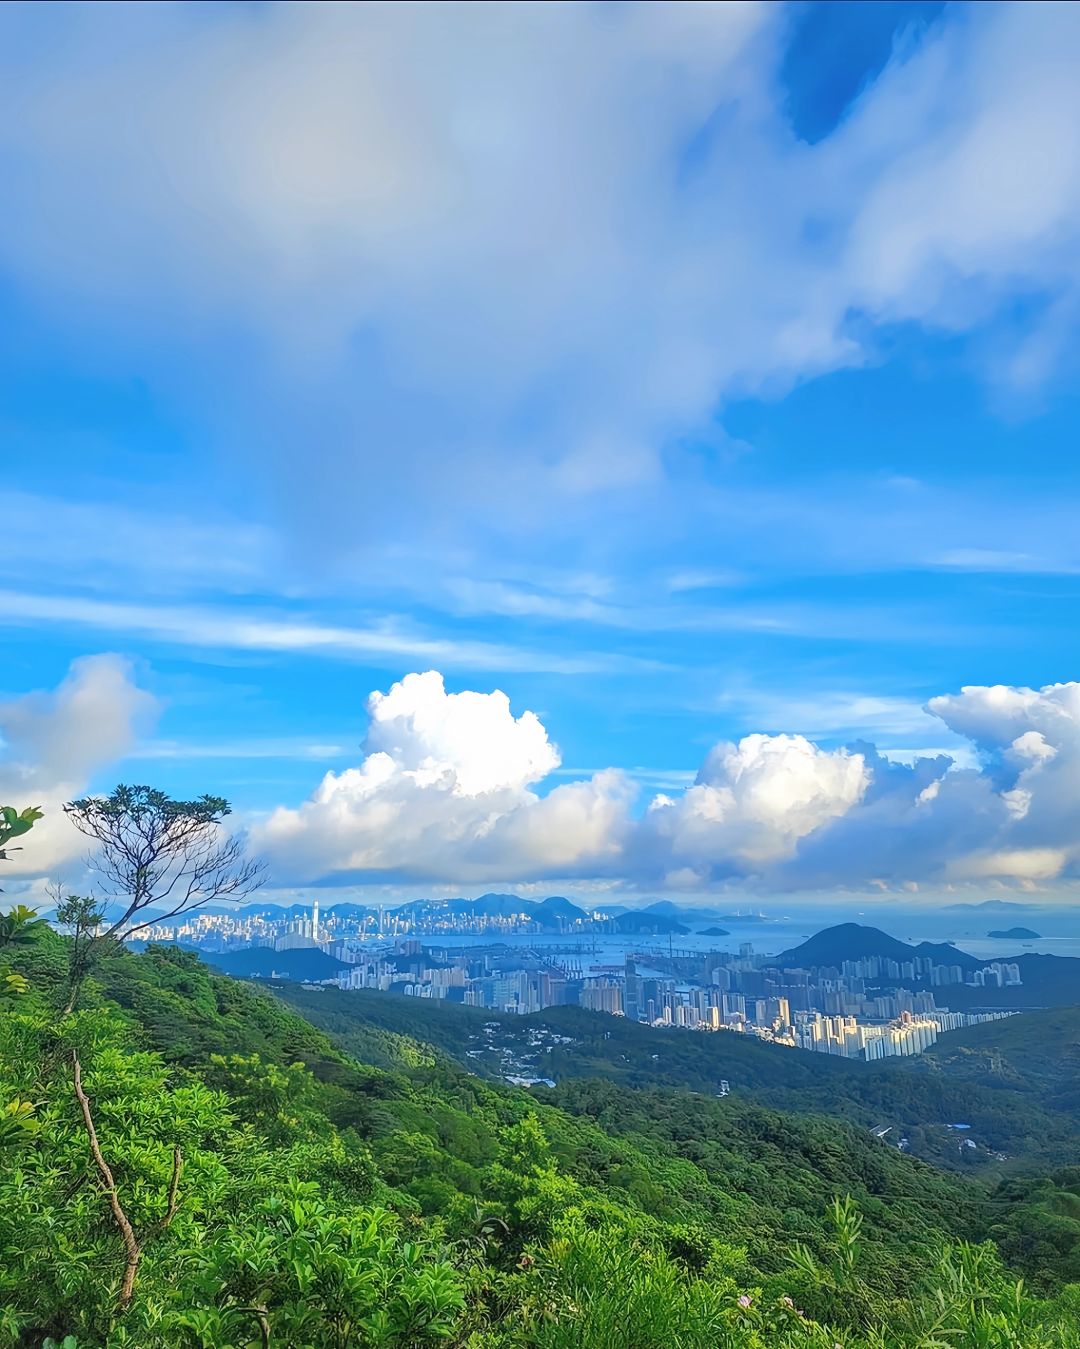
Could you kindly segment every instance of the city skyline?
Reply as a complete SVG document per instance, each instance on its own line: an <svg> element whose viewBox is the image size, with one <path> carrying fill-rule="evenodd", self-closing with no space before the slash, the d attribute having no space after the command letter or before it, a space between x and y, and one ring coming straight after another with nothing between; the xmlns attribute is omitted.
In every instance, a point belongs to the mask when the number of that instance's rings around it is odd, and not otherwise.
<svg viewBox="0 0 1080 1349"><path fill-rule="evenodd" d="M1017 1014L1018 1007L978 1006L979 989L1016 992L1024 987L1020 961L1007 957L983 962L947 945L896 951L903 959L880 954L830 961L800 954L813 944L782 954L757 954L751 941L720 943L732 934L713 928L689 950L675 950L670 926L667 947L655 944L665 927L623 937L618 960L613 960L612 935L602 913L574 915L564 903L557 925L506 905L469 915L433 904L369 915L357 906L342 905L322 924L317 896L308 910L297 904L286 910L253 906L249 913L200 913L149 925L141 940L188 947L237 977L304 981L306 987L370 990L527 1016L567 1004L667 1030L740 1033L779 1046L869 1061L923 1053L944 1033ZM551 1083L546 1077L528 1078L525 1061L509 1056L501 1074L515 1084ZM937 1003L952 988L976 1000L961 1011ZM897 943L872 929L858 930L860 941ZM815 941L836 941L844 929L820 932ZM679 927L679 941L695 940L689 929ZM1047 992L1037 974L1034 1000Z"/></svg>

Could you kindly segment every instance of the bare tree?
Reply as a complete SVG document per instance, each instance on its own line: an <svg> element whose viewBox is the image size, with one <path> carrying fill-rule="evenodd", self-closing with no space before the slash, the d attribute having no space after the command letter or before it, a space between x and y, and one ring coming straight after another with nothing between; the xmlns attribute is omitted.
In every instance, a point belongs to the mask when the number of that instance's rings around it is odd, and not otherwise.
<svg viewBox="0 0 1080 1349"><path fill-rule="evenodd" d="M107 797L86 797L69 802L63 807L77 829L98 846L89 859L90 867L104 880L104 896L120 903L122 914L97 934L96 941L123 940L155 923L188 913L214 901L242 899L259 887L265 879L264 864L246 857L242 840L223 834L220 825L231 809L226 799L207 795L191 801L174 800L165 793L147 786L120 785Z"/></svg>

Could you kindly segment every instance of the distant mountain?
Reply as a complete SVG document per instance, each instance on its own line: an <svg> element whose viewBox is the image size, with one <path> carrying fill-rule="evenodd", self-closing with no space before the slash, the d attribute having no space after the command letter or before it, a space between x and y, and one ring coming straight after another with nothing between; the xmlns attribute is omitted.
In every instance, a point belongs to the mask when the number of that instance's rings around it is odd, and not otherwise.
<svg viewBox="0 0 1080 1349"><path fill-rule="evenodd" d="M471 902L471 911L478 916L495 917L511 917L517 914L530 914L537 907L535 903L512 894L486 893Z"/></svg>
<svg viewBox="0 0 1080 1349"><path fill-rule="evenodd" d="M942 996L952 1010L997 1008L1018 1010L1068 1006L1080 1001L1080 959L1032 953L1010 953L1005 950L993 960L1017 965L1022 983L1001 987L950 984ZM923 942L916 945L900 941L877 929L849 923L823 930L799 946L770 959L770 964L787 967L840 966L843 962L873 955L902 962L925 956L936 964L960 966L966 973L993 963L990 959L979 959L949 944Z"/></svg>
<svg viewBox="0 0 1080 1349"><path fill-rule="evenodd" d="M589 914L564 896L550 896L539 903L513 894L487 893L474 900L459 898L443 900L414 900L400 906L392 913L417 921L450 917L471 918L509 918L522 917L527 921L534 921L541 929L556 932L568 923L588 920Z"/></svg>
<svg viewBox="0 0 1080 1349"><path fill-rule="evenodd" d="M253 903L239 909L237 905L218 904L206 906L199 911L211 914L236 914L241 911L246 917L261 917L271 921L281 921L311 916L312 902L298 902L288 905L269 903ZM334 916L351 920L359 920L377 913L377 909L352 901L343 901L324 907L320 904L322 918Z"/></svg>
<svg viewBox="0 0 1080 1349"><path fill-rule="evenodd" d="M354 902L341 902L330 906L322 911L324 915L348 920L359 921L378 913L376 908Z"/></svg>
<svg viewBox="0 0 1080 1349"><path fill-rule="evenodd" d="M685 922L707 922L715 919L715 910L711 908L704 908L698 907L690 908L678 905L670 900L659 900L651 903L639 911L654 914Z"/></svg>
<svg viewBox="0 0 1080 1349"><path fill-rule="evenodd" d="M1005 930L993 930L987 933L988 938L1014 940L1040 940L1040 934L1026 927L1013 927Z"/></svg>
<svg viewBox="0 0 1080 1349"><path fill-rule="evenodd" d="M119 901L108 901L101 907L105 923L112 924L122 918L127 909L127 905ZM160 921L169 913L167 909L157 910L149 909L140 913L137 922L155 922ZM38 917L52 920L55 913L55 905L32 905ZM169 921L176 923L183 920L172 917ZM232 912L237 911L234 905Z"/></svg>
<svg viewBox="0 0 1080 1349"><path fill-rule="evenodd" d="M459 914L469 912L470 901L462 899L438 900L427 900L421 899L407 902L387 911L390 915L415 921L442 913Z"/></svg>
<svg viewBox="0 0 1080 1349"><path fill-rule="evenodd" d="M663 914L650 912L646 910L629 910L612 919L613 931L620 933L662 935L686 934L691 930L683 924Z"/></svg>
<svg viewBox="0 0 1080 1349"><path fill-rule="evenodd" d="M642 907L641 912L659 914L670 917L678 917L681 911L671 900L656 900L647 905Z"/></svg>
<svg viewBox="0 0 1080 1349"><path fill-rule="evenodd" d="M562 896L549 896L535 906L532 916L538 921L546 923L554 919L556 927L560 918L565 924L588 920L588 913L568 899Z"/></svg>
<svg viewBox="0 0 1080 1349"><path fill-rule="evenodd" d="M979 902L962 902L943 907L942 912L979 912L1030 911L1033 906L1020 902L992 899Z"/></svg>
<svg viewBox="0 0 1080 1349"><path fill-rule="evenodd" d="M274 903L253 903L243 907L242 911L245 917L258 917L273 921L310 915L311 905L296 903L287 906ZM228 914L237 912L236 906L218 904L205 906L201 911L212 914Z"/></svg>
<svg viewBox="0 0 1080 1349"><path fill-rule="evenodd" d="M276 976L301 981L307 981L331 978L347 967L345 963L321 950L314 948L302 948L286 951L275 951L266 947L255 947L227 953L199 953L204 961L225 973L238 978L267 978Z"/></svg>
<svg viewBox="0 0 1080 1349"><path fill-rule="evenodd" d="M924 942L917 945L904 942L872 927L847 923L825 929L794 948L783 952L775 958L775 964L800 967L839 966L844 961L876 956L897 961L910 961L919 957L929 958L937 964L958 965L966 969L978 968L984 963L949 944Z"/></svg>
<svg viewBox="0 0 1080 1349"><path fill-rule="evenodd" d="M710 927L699 932L699 935L711 937L720 937L729 936L730 932L726 929L719 927Z"/></svg>
<svg viewBox="0 0 1080 1349"><path fill-rule="evenodd" d="M564 896L552 895L539 902L516 895L490 892L473 899L461 897L416 899L383 910L387 915L417 921L452 917L475 918L510 918L520 915L537 922L542 928L558 931L561 925L589 920L590 913ZM242 909L247 916L261 916L273 922L310 916L311 902L298 902L287 906L276 904L251 904ZM321 908L322 916L358 922L377 916L380 908L352 901L344 901ZM205 912L222 913L237 912L237 906L207 906ZM614 914L626 911L623 905L604 905L604 912Z"/></svg>

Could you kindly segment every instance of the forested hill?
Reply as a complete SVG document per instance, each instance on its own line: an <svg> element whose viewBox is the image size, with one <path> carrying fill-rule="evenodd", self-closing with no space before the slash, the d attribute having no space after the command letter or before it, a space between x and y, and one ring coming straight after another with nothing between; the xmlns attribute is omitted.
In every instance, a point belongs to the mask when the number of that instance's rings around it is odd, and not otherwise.
<svg viewBox="0 0 1080 1349"><path fill-rule="evenodd" d="M868 1064L771 1045L733 1033L704 1034L687 1030L655 1028L575 1007L555 1007L526 1017L365 991L317 990L282 984L278 992L351 1051L366 1056L379 1051L370 1039L375 1028L426 1039L462 1065L496 1079L509 1072L564 1083L572 1079L597 1078L636 1088L666 1087L714 1097L726 1080L733 1095L773 1108L843 1117L865 1128L888 1127L895 1138L906 1137L912 1154L950 1169L995 1174L1020 1168L1050 1169L1071 1163L1080 1151L1080 1115L1065 1093L1004 1090L1004 1081L965 1059L962 1071L951 1072L946 1057L953 1035L944 1036L934 1056ZM1030 1039L1038 1039L1047 1025L1034 1012L967 1031L975 1043L992 1044L996 1027L1012 1042L1024 1042L1029 1014L1034 1020ZM964 1147L950 1124L969 1123L975 1148ZM1043 1053L1051 1060L1057 1043L1048 1033Z"/></svg>
<svg viewBox="0 0 1080 1349"><path fill-rule="evenodd" d="M1037 1110L1051 1109L1071 1114L1080 1123L1080 1005L1033 1011L1001 1021L986 1023L946 1035L913 1067L947 1076L951 1080L989 1087L1002 1096L1015 1095Z"/></svg>
<svg viewBox="0 0 1080 1349"><path fill-rule="evenodd" d="M877 929L850 923L827 928L799 945L771 959L776 966L791 968L840 967L845 961L876 957L903 962L925 957L937 965L956 966L967 972L989 965L992 960L974 957L949 943L905 943ZM958 1011L972 1007L1023 1010L1070 1005L1080 1000L1080 959L1029 952L1014 953L1003 943L1003 950L992 959L1017 964L1022 984L1005 987L949 985L945 991L949 1006Z"/></svg>
<svg viewBox="0 0 1080 1349"><path fill-rule="evenodd" d="M949 944L924 942L916 944L904 942L874 927L851 923L846 923L823 929L796 947L780 953L774 960L778 966L810 968L828 966L839 966L845 961L876 957L902 962L927 957L936 964L958 965L966 969L973 969L985 963Z"/></svg>
<svg viewBox="0 0 1080 1349"><path fill-rule="evenodd" d="M780 1113L749 1101L633 1090L616 1082L572 1082L546 1100L481 1079L414 1039L368 1023L351 1054L267 991L215 974L189 952L159 949L101 959L78 1011L57 1013L69 956L65 942L46 931L2 959L26 984L0 1020L0 1100L7 1102L0 1132L0 1344L30 1347L72 1336L76 1348L160 1349L449 1345L467 1349L766 1349L865 1349L916 1344L926 1317L947 1310L957 1349L987 1344L986 1328L1000 1321L1017 1345L1078 1347L1067 1297L1020 1300L992 1255L947 1243L985 1235L1001 1215L982 1186L934 1170L882 1144L859 1125ZM129 1303L118 1292L130 1256L91 1158L88 1118L138 1253ZM1054 1262L1020 1251L1039 1287L1054 1284Z"/></svg>

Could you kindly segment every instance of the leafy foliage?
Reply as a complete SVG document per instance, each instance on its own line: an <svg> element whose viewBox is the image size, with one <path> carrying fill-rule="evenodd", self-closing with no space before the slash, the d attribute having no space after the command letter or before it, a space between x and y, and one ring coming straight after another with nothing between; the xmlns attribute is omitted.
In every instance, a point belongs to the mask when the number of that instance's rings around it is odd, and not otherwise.
<svg viewBox="0 0 1080 1349"><path fill-rule="evenodd" d="M13 839L23 837L43 815L39 809L31 807L25 808L20 811L11 806L0 806L0 861L9 860L7 854L8 847Z"/></svg>
<svg viewBox="0 0 1080 1349"><path fill-rule="evenodd" d="M458 1346L470 1349L896 1349L1079 1349L1076 1290L1056 1287L1046 1270L1033 1297L980 1238L999 1212L978 1184L914 1162L849 1122L782 1114L758 1103L580 1078L537 1096L469 1074L442 1050L353 1014L346 998L323 1001L343 1047L268 992L215 975L190 952L155 947L138 955L109 948L89 974L78 1009L58 1014L66 998L72 940L39 928L2 958L28 985L0 1021L0 1100L18 1103L0 1117L0 1345L94 1349L242 1349ZM121 1296L128 1259L112 1206L114 1196L128 1219L140 1255L129 1304ZM75 1061L115 1196L97 1164L72 1077Z"/></svg>

